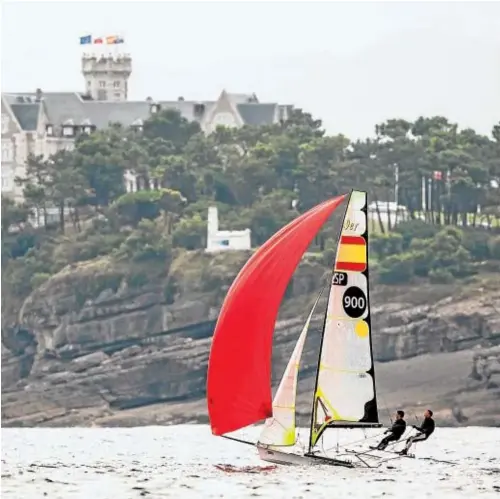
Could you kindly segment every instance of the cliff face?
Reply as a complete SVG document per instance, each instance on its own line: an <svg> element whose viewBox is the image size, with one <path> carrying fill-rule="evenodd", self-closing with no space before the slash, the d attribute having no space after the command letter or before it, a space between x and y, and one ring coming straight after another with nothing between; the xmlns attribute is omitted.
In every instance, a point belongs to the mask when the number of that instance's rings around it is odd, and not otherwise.
<svg viewBox="0 0 500 499"><path fill-rule="evenodd" d="M213 327L220 301L237 271L248 255L243 255L228 275L223 256L209 261L209 273L205 270L197 277L187 272L192 262L184 262L181 279L180 268L173 268L169 277L177 275L175 300L170 299L163 282L153 282L133 289L123 282L102 290L96 298L81 300L82 283L95 278L95 271L84 266L65 270L48 281L26 300L17 319L22 326L2 328L2 424L7 426L64 425L125 425L206 421L204 396L207 361ZM486 350L500 344L500 286L484 279L464 285L446 286L415 285L404 287L378 287L371 292L374 333L373 341L375 358L382 363L377 370L377 387L389 409L403 403L418 410L419 404L431 404L449 423L459 420L458 412L469 418L469 424L500 424L500 398L495 379L498 375L496 351L481 361L475 360L470 349L477 346ZM290 355L323 272L320 266L306 264L300 267L276 328L273 358L273 377L278 382ZM313 322L304 354L301 375L299 409L307 413L319 342L320 315ZM221 274L215 290L210 291L202 281ZM429 381L429 371L436 373L436 380ZM485 364L490 366L484 375Z"/></svg>

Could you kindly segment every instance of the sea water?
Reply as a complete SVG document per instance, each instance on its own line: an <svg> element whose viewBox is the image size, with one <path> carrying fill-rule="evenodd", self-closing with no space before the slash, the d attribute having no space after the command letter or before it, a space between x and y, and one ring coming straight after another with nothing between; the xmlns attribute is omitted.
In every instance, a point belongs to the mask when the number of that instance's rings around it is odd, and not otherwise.
<svg viewBox="0 0 500 499"><path fill-rule="evenodd" d="M438 499L481 498L500 498L500 428L438 428L428 441L416 447L416 459L400 458L389 461L376 469L350 469L327 466L299 467L279 466L268 472L253 473L220 471L215 465L228 464L238 467L267 465L258 459L256 450L252 447L212 436L208 427L200 424L163 427L145 427L121 429L81 428L53 429L2 429L2 498L9 499L73 499L184 498L224 497L237 499L250 498L358 498L362 499L381 498L423 499L430 496ZM343 439L359 440L356 430L339 430ZM329 445L337 445L337 430L332 430L328 436L331 440ZM449 464L420 459L430 457L457 463ZM259 430L253 429L245 436L256 438ZM375 440L374 435L370 441L353 444L366 447Z"/></svg>

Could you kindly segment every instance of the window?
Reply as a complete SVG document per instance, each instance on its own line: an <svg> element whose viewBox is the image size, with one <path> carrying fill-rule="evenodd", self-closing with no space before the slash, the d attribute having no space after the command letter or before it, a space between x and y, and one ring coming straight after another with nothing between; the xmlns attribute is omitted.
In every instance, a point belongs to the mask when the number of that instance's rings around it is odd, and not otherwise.
<svg viewBox="0 0 500 499"><path fill-rule="evenodd" d="M11 141L2 141L1 148L2 152L1 154L1 158L3 162L11 162L13 159L13 145Z"/></svg>
<svg viewBox="0 0 500 499"><path fill-rule="evenodd" d="M102 88L106 88L106 82L104 81L99 81L99 87Z"/></svg>
<svg viewBox="0 0 500 499"><path fill-rule="evenodd" d="M1 117L1 134L8 133L9 127L9 118L7 114L2 114Z"/></svg>
<svg viewBox="0 0 500 499"><path fill-rule="evenodd" d="M121 100L121 94L119 92L115 92L114 95L115 100Z"/></svg>
<svg viewBox="0 0 500 499"><path fill-rule="evenodd" d="M121 82L117 80L118 81L114 81L113 84L114 88L119 88L121 84Z"/></svg>
<svg viewBox="0 0 500 499"><path fill-rule="evenodd" d="M13 179L13 171L11 168L7 168L3 167L1 173L1 190L4 191L9 191L13 190L14 186Z"/></svg>
<svg viewBox="0 0 500 499"><path fill-rule="evenodd" d="M97 99L101 101L103 101L107 100L107 94L106 90L103 90L99 89L98 92Z"/></svg>
<svg viewBox="0 0 500 499"><path fill-rule="evenodd" d="M11 178L2 176L1 181L1 190L4 191L11 191L13 187Z"/></svg>
<svg viewBox="0 0 500 499"><path fill-rule="evenodd" d="M74 134L74 127L71 125L65 125L67 126L63 126L63 136L68 137L72 137Z"/></svg>

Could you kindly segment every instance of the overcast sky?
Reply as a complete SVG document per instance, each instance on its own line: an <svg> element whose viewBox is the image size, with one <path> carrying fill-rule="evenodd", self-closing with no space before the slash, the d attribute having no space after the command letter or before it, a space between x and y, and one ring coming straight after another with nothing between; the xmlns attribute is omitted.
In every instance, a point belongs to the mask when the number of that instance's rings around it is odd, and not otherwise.
<svg viewBox="0 0 500 499"><path fill-rule="evenodd" d="M133 71L130 82L130 99L141 100L151 96L156 99L216 99L223 88L236 93L255 92L261 101L290 103L301 107L322 119L330 132L342 132L353 138L372 135L375 123L394 117L413 119L421 115L443 114L463 125L487 134L500 118L500 3L408 2L216 2L46 2L38 0L34 2L2 1L1 38L2 44L1 91L67 90L82 91L85 83L80 73L80 36L91 34L95 36L122 35L127 43L123 47L133 56Z"/></svg>

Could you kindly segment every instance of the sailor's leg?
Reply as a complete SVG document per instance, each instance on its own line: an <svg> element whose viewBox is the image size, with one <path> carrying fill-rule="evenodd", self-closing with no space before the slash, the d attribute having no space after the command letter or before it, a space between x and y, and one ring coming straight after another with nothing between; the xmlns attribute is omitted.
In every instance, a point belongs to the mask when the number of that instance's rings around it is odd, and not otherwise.
<svg viewBox="0 0 500 499"><path fill-rule="evenodd" d="M414 436L407 439L405 448L400 452L405 455L406 455L411 447L413 443L423 441L427 439L427 436L424 434L420 434L415 436Z"/></svg>
<svg viewBox="0 0 500 499"><path fill-rule="evenodd" d="M396 441L399 439L392 434L390 434L382 440L377 448L379 450L385 450L385 449L390 442Z"/></svg>
<svg viewBox="0 0 500 499"><path fill-rule="evenodd" d="M414 435L414 437L407 438L405 448L400 453L406 455L408 452L416 437Z"/></svg>
<svg viewBox="0 0 500 499"><path fill-rule="evenodd" d="M391 436L390 435L383 438L377 447L378 450L384 450L387 446L391 438Z"/></svg>

